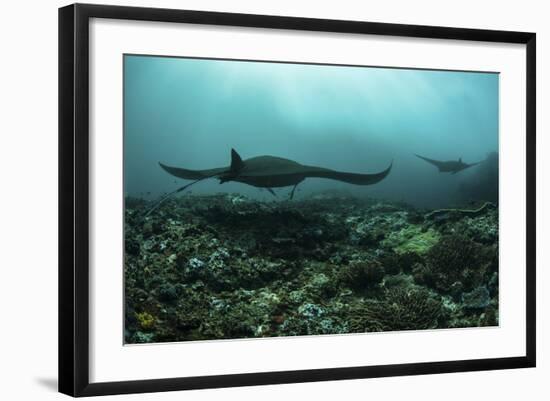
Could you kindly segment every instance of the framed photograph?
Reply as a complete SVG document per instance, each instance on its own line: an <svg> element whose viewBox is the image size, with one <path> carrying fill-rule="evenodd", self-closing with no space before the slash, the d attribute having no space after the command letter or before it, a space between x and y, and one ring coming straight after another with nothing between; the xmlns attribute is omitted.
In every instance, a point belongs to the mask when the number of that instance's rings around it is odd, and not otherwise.
<svg viewBox="0 0 550 401"><path fill-rule="evenodd" d="M535 33L209 12L76 4L59 9L59 391L74 396L84 396L534 367L535 357Z"/></svg>

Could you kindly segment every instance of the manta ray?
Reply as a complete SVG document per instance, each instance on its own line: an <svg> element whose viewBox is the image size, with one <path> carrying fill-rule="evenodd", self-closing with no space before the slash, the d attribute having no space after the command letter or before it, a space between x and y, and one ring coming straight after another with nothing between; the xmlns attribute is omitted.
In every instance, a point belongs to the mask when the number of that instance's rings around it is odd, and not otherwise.
<svg viewBox="0 0 550 401"><path fill-rule="evenodd" d="M455 174L465 169L472 167L481 163L482 162L471 163L473 164L464 163L460 157L457 161L452 160L450 161L440 161L432 159L415 154L415 156L435 166L439 169L439 172L447 172L453 174Z"/></svg>
<svg viewBox="0 0 550 401"><path fill-rule="evenodd" d="M292 200L297 185L307 178L323 178L335 180L357 185L372 185L384 179L390 172L393 162L383 171L372 174L366 174L342 172L315 166L304 165L292 160L268 155L254 157L244 160L240 156L235 150L231 148L231 161L230 166L201 170L193 170L168 166L159 162L160 167L170 174L179 178L194 181L170 193L160 200L149 213L168 197L187 188L197 182L210 178L217 178L221 184L232 181L243 183L256 187L266 189L275 195L273 188L292 186L290 196Z"/></svg>

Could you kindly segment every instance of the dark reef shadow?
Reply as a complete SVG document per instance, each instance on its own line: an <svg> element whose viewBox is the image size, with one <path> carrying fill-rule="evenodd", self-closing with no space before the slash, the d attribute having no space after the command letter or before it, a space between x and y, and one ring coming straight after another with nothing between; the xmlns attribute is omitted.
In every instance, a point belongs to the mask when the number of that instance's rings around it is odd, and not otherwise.
<svg viewBox="0 0 550 401"><path fill-rule="evenodd" d="M57 378L48 377L44 378L45 377L41 377L37 378L34 379L37 383L51 391L57 392L58 390L58 382Z"/></svg>

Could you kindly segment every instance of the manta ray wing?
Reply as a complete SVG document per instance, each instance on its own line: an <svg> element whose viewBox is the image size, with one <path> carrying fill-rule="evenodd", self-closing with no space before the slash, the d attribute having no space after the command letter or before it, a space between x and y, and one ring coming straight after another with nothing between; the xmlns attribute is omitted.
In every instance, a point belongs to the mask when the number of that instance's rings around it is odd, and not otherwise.
<svg viewBox="0 0 550 401"><path fill-rule="evenodd" d="M211 169L201 170L192 170L174 167L169 166L159 163L159 164L164 170L170 174L179 178L191 180L197 180L212 177L227 171L229 170L229 167L224 167Z"/></svg>
<svg viewBox="0 0 550 401"><path fill-rule="evenodd" d="M451 174L455 174L459 172L467 169L480 164L483 162L475 162L477 163L466 164L461 168L452 172Z"/></svg>
<svg viewBox="0 0 550 401"><path fill-rule="evenodd" d="M345 172L341 172L323 168L310 166L303 166L304 168L302 172L305 178L323 178L335 180L357 185L371 185L377 183L382 180L388 175L392 168L393 162L383 171L378 173L370 174L353 173Z"/></svg>
<svg viewBox="0 0 550 401"><path fill-rule="evenodd" d="M415 154L415 156L437 167L440 169L443 167L444 163L444 162L432 159Z"/></svg>
<svg viewBox="0 0 550 401"><path fill-rule="evenodd" d="M480 164L484 162L482 161L479 162L468 164L466 168L472 167Z"/></svg>

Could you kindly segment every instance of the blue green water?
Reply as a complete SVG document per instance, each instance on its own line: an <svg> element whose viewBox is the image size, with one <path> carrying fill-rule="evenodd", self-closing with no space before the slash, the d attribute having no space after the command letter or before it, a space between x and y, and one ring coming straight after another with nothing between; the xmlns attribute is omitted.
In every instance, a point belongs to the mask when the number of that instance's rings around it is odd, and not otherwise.
<svg viewBox="0 0 550 401"><path fill-rule="evenodd" d="M415 157L414 153L440 160L462 160L469 164L485 159L488 153L498 151L499 75L494 73L463 72L210 60L126 55L124 61L124 166L125 194L153 199L188 182L171 176L159 167L158 162L191 169L204 169L227 166L230 160L230 149L235 148L244 159L261 155L271 155L292 159L304 164L320 166L348 172L372 173L384 170L393 159L393 169L387 178L373 186L358 186L325 179L311 178L300 184L296 197L304 197L313 192L324 190L344 190L354 194L404 201L419 206L444 206L457 204L457 193L463 180L474 180L478 170L474 167L454 175L439 173L435 167ZM276 189L278 199L263 190L238 183L220 183L212 179L198 183L191 188L192 194L232 192L267 200L285 199L291 188Z"/></svg>

